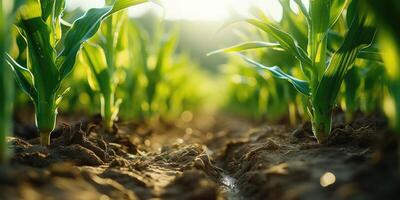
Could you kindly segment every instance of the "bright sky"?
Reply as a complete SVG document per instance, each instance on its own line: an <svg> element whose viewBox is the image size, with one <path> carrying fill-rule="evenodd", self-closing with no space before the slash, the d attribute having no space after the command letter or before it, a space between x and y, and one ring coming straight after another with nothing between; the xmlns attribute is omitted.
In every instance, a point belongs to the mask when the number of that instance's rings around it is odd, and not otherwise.
<svg viewBox="0 0 400 200"><path fill-rule="evenodd" d="M241 15L246 16L250 16L249 9L253 5L264 10L265 12L276 20L280 20L282 16L282 9L277 0L161 0L162 3L165 9L165 17L170 20L177 20L181 19L190 20L215 21L221 21L229 17L230 10L234 10ZM67 4L67 9L73 9L79 7L85 10L92 7L100 7L104 4L104 0L66 0ZM147 3L147 4L137 6L129 9L129 16L136 17L141 15L151 10L151 9L162 16L163 10L158 6Z"/></svg>

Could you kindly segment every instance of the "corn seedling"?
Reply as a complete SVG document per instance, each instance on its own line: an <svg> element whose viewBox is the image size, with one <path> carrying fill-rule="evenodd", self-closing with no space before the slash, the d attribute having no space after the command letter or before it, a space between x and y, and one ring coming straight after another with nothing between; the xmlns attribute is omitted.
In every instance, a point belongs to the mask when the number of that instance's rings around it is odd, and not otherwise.
<svg viewBox="0 0 400 200"><path fill-rule="evenodd" d="M259 69L255 70L246 65L244 65L232 56L227 66L233 68L228 71L228 78L230 83L229 88L229 97L227 100L227 109L231 110L237 113L241 113L254 118L259 118L266 119L270 121L276 121L287 116L291 125L295 126L298 122L298 117L303 111L303 106L302 99L297 95L296 90L290 87L284 80L274 79L271 74ZM277 48L260 49L252 52L251 56L266 65L275 66L282 66L284 71L289 71L293 73L299 73L297 60L290 54ZM285 5L283 11L282 19L278 24L283 30L295 34L298 39L302 47L307 45L307 28L304 24L305 20L304 16L298 15L291 11L289 5ZM269 41L272 39L270 35L260 32L256 29L251 29L248 34L241 32L237 32L239 37L243 40L249 40L249 35L254 35ZM287 4L290 2L281 2Z"/></svg>
<svg viewBox="0 0 400 200"><path fill-rule="evenodd" d="M111 4L101 8L96 8L90 9L81 17L72 23L65 35L62 32L61 28L63 20L61 19L65 5L65 0L27 0L26 4L21 7L18 14L18 20L15 24L21 36L25 39L27 47L27 63L19 63L8 55L7 60L15 73L17 81L23 90L29 95L35 106L35 111L36 125L40 133L40 140L42 145L50 145L50 133L54 130L56 122L57 109L65 92L59 93L60 85L65 78L72 70L75 63L77 54L80 49L82 44L93 36L99 28L102 21L113 14L125 8L146 2L146 0L116 0Z"/></svg>
<svg viewBox="0 0 400 200"><path fill-rule="evenodd" d="M235 57L231 57L231 59L227 66L231 68L228 73L230 81L230 97L228 100L229 109L239 113L246 113L246 115L258 118L265 118L274 121L281 119L288 114L290 125L297 125L297 95L295 90L288 85L282 80L272 78L271 75L263 70L255 70L246 65L244 65ZM255 57L267 65L273 65L284 66L286 71L296 71L297 61L286 52L272 48L261 51L253 52L252 57ZM294 28L284 23L280 24L287 29ZM269 39L268 35L261 33L259 37ZM284 14L283 18L289 17L289 15ZM248 37L241 37L247 41ZM254 31L250 33L260 33ZM301 32L297 28L296 31Z"/></svg>
<svg viewBox="0 0 400 200"><path fill-rule="evenodd" d="M194 62L190 58L187 54L176 52L176 44L179 37L176 28L167 31L164 27L163 23L155 23L155 33L151 34L152 38L150 41L150 32L144 28L141 24L130 21L130 23L123 27L128 27L127 36L127 50L124 58L125 62L121 63L123 81L121 81L120 88L117 92L118 97L124 99L121 105L121 115L124 119L143 120L151 120L160 117L164 120L173 119L180 115L183 111L196 109L200 104L204 102L204 89L210 81ZM192 74L189 78L188 74ZM125 57L129 58L126 61Z"/></svg>
<svg viewBox="0 0 400 200"><path fill-rule="evenodd" d="M14 93L14 84L10 68L6 66L5 59L6 52L8 51L10 38L9 33L11 29L11 22L13 21L15 12L20 5L21 5L23 1L5 0L0 0L0 163L6 162L8 156L8 152L6 140L6 136L12 132L12 119L11 121Z"/></svg>
<svg viewBox="0 0 400 200"><path fill-rule="evenodd" d="M125 86L126 95L125 99L136 102L137 105L141 105L139 109L142 113L141 118L147 117L148 118L157 115L161 115L165 117L178 115L187 108L193 108L199 103L201 94L201 89L196 83L197 79L202 79L204 84L209 80L204 80L204 75L200 72L192 61L184 54L176 54L176 46L179 36L176 29L164 33L165 29L163 24L156 23L156 30L153 41L149 40L149 33L138 24L131 23L130 26L129 40L130 58L131 67L127 68ZM196 74L189 79L186 75L190 73ZM123 106L131 106L129 103ZM196 88L195 93L192 88Z"/></svg>
<svg viewBox="0 0 400 200"><path fill-rule="evenodd" d="M127 32L127 56L127 60L124 64L123 70L124 80L121 86L120 95L124 100L121 104L121 116L126 119L133 119L137 120L139 119L144 120L144 113L141 105L145 98L144 91L142 91L142 87L139 78L141 73L140 69L143 64L141 53L141 38L144 31L141 26L140 28L134 21L130 21L126 24Z"/></svg>
<svg viewBox="0 0 400 200"><path fill-rule="evenodd" d="M226 101L226 110L235 113L256 119L266 119L271 121L275 121L287 115L288 106L290 99L290 93L292 88L290 88L280 80L271 80L270 74L266 73L263 71L256 71L241 63L233 56L225 69L228 85L228 95Z"/></svg>
<svg viewBox="0 0 400 200"><path fill-rule="evenodd" d="M191 61L190 57L186 54L178 54L163 68L162 74L163 74L163 79L159 86L157 98L156 99L160 113L164 118L175 119L187 110L195 110L206 100L204 98L208 96L207 89L212 86L208 85L210 81L197 65ZM196 75L190 77L187 75L192 73ZM200 85L197 83L203 83Z"/></svg>
<svg viewBox="0 0 400 200"><path fill-rule="evenodd" d="M155 59L155 63L148 63L143 66L144 71L147 78L147 85L146 92L147 96L148 112L150 116L153 115L153 110L154 102L156 95L157 89L161 81L162 77L163 68L165 68L169 61L172 55L175 50L175 46L177 41L177 34L170 34L168 35L163 35L163 38L161 40L161 44L159 47L158 52Z"/></svg>
<svg viewBox="0 0 400 200"><path fill-rule="evenodd" d="M122 59L118 56L126 49L124 46L127 42L124 36L124 27L127 26L127 15L124 11L111 16L105 20L96 36L83 46L83 49L81 55L81 60L89 69L89 84L94 91L99 91L100 95L101 110L101 114L103 118L103 124L106 131L111 132L119 111L119 107L121 102L121 99L116 100L116 88L118 84L117 70L118 64L117 59Z"/></svg>
<svg viewBox="0 0 400 200"><path fill-rule="evenodd" d="M100 112L99 107L100 109L100 100L97 93L91 87L88 82L87 66L86 66L81 62L77 62L72 73L63 81L69 84L66 86L73 88L74 92L72 92L65 96L59 107L60 110L63 110L63 114L71 115L77 112L80 113L86 113L90 115L93 115ZM60 89L63 90L66 84Z"/></svg>
<svg viewBox="0 0 400 200"><path fill-rule="evenodd" d="M400 2L393 0L373 1L371 0L367 2L370 4L370 9L373 10L376 17L381 27L379 34L379 44L382 51L386 72L388 95L385 96L384 105L384 110L388 117L392 128L398 133L400 132L400 30L398 26L398 20L400 17Z"/></svg>
<svg viewBox="0 0 400 200"><path fill-rule="evenodd" d="M235 46L217 51L218 52L235 52L258 48L278 48L289 53L299 61L305 80L296 77L283 71L280 66L273 66L269 67L259 63L241 54L240 55L244 60L259 69L266 70L270 72L274 77L286 80L292 84L299 92L308 97L308 112L312 123L313 133L319 142L323 142L328 136L331 131L332 116L332 110L334 106L343 80L347 72L353 65L357 57L359 52L369 46L373 40L375 33L375 29L371 17L366 13L365 9L361 9L359 1L352 1L351 5L347 11L346 16L349 28L339 48L329 56L327 45L329 36L329 32L342 15L344 10L348 7L350 1L332 0L334 1L311 0L308 10L301 1L295 1L306 19L308 27L308 40L307 49L299 45L297 38L294 34L290 34L284 31L277 24L265 17L261 20L257 19L249 19L245 21L270 35L277 42L273 43L258 41L248 42Z"/></svg>
<svg viewBox="0 0 400 200"><path fill-rule="evenodd" d="M355 113L360 111L364 114L369 115L375 112L379 111L383 94L383 90L384 82L383 78L384 76L384 69L381 62L373 62L369 61L359 60L354 67L350 69L346 76L344 80L344 86L342 89L342 96L341 100L342 108L345 113L346 122L351 123L355 117Z"/></svg>
<svg viewBox="0 0 400 200"><path fill-rule="evenodd" d="M142 105L142 111L147 113L147 117L150 117L155 114L154 107L157 106L155 102L157 95L158 88L163 78L163 73L164 69L170 65L171 59L173 55L178 38L178 34L173 32L168 34L164 34L164 29L161 25L157 25L157 30L154 35L154 42L150 42L148 35L145 31L141 31L136 27L137 38L138 44L137 43L138 53L137 57L132 57L132 63L136 65L135 67L139 68L138 71L143 75L138 75L137 79L145 80L145 84L141 84L145 88L143 92L144 92L146 101Z"/></svg>

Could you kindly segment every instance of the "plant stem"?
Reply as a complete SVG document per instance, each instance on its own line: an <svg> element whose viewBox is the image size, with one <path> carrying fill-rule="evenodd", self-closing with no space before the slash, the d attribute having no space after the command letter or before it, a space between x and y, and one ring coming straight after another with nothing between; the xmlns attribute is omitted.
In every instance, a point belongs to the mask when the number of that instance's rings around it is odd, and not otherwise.
<svg viewBox="0 0 400 200"><path fill-rule="evenodd" d="M315 136L318 141L318 143L322 143L325 142L329 135L331 131L332 123L332 112L330 108L328 111L324 109L319 109L314 107L314 109L312 121L312 129Z"/></svg>
<svg viewBox="0 0 400 200"><path fill-rule="evenodd" d="M5 163L8 159L8 155L9 151L7 145L6 138L12 131L12 115L13 101L14 83L12 79L12 75L9 68L2 63L0 65L0 163Z"/></svg>
<svg viewBox="0 0 400 200"><path fill-rule="evenodd" d="M52 135L48 132L41 132L40 135L40 144L43 146L49 146L50 144L50 135Z"/></svg>
<svg viewBox="0 0 400 200"><path fill-rule="evenodd" d="M297 118L296 114L297 114L296 110L296 106L294 102L290 102L288 106L289 106L289 120L291 125L294 126L297 124Z"/></svg>
<svg viewBox="0 0 400 200"><path fill-rule="evenodd" d="M106 24L108 28L106 34L106 40L105 47L106 45L105 52L107 65L108 69L107 69L110 76L111 77L113 76L114 72L115 62L115 42L114 44L115 36L114 23L115 17L111 16L106 20L105 24ZM114 92L111 85L108 85L106 90L103 91L103 96L101 101L102 115L104 118L103 123L104 121L104 127L105 131L110 132L108 133L112 132L113 125L114 97L115 93ZM113 84L113 78L111 78L109 84Z"/></svg>
<svg viewBox="0 0 400 200"><path fill-rule="evenodd" d="M113 127L113 121L112 117L113 113L113 102L114 104L113 98L114 100L113 95L103 95L101 98L101 113L104 119L103 120L104 124L104 128L107 132L111 132Z"/></svg>
<svg viewBox="0 0 400 200"><path fill-rule="evenodd" d="M10 151L8 148L6 139L8 135L12 133L12 115L14 95L14 82L12 74L12 70L7 65L5 61L5 54L9 48L10 44L10 36L9 32L11 23L14 17L10 20L11 15L4 6L4 3L7 1L0 0L0 64L0 164L6 163L9 157Z"/></svg>
<svg viewBox="0 0 400 200"><path fill-rule="evenodd" d="M56 122L57 111L56 109L54 97L50 97L48 101L40 101L36 106L35 104L36 114L36 124L38 128L40 133L40 137L41 145L46 146L50 145L50 133L54 130Z"/></svg>

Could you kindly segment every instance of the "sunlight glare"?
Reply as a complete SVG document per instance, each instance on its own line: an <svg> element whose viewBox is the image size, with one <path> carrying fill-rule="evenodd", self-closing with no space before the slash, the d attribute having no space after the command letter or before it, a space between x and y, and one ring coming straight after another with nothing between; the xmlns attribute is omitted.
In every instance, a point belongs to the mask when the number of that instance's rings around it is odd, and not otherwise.
<svg viewBox="0 0 400 200"><path fill-rule="evenodd" d="M132 17L139 17L148 12L152 11L161 16L165 16L166 19L171 20L181 20L204 21L221 21L225 20L231 16L232 12L243 17L252 17L250 10L252 7L256 7L264 11L269 16L278 22L282 16L282 8L278 0L161 0L165 10L164 10L157 6L149 4L145 4L129 8L129 15ZM104 0L67 0L67 9L72 10L79 7L86 10L92 7L100 7L104 4Z"/></svg>
<svg viewBox="0 0 400 200"><path fill-rule="evenodd" d="M325 172L320 178L320 185L323 187L328 187L330 185L334 184L336 181L336 176L331 172Z"/></svg>
<svg viewBox="0 0 400 200"><path fill-rule="evenodd" d="M96 8L104 6L105 0L66 0L66 9L69 10L73 10L77 8L80 8L84 10L88 10L90 8Z"/></svg>

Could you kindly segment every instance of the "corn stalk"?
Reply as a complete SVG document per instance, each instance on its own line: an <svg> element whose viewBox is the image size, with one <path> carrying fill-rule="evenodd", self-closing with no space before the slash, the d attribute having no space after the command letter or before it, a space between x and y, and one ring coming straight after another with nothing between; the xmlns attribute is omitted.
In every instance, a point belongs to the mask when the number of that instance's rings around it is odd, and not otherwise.
<svg viewBox="0 0 400 200"><path fill-rule="evenodd" d="M7 61L15 73L17 81L26 94L27 93L35 105L35 111L36 125L40 133L40 140L42 145L50 145L50 133L54 130L56 122L57 109L65 92L59 92L60 85L65 78L72 70L75 63L77 54L80 49L82 44L92 37L98 30L103 20L115 13L125 8L146 2L146 0L116 0L110 5L100 8L89 9L83 16L73 22L64 36L61 30L61 18L64 11L65 4L65 0L27 0L27 3L19 10L17 23L15 23L21 36L24 38L28 48L28 59L27 63L19 63L10 56L7 56Z"/></svg>
<svg viewBox="0 0 400 200"><path fill-rule="evenodd" d="M110 17L102 24L101 29L94 38L90 40L90 42L84 45L81 57L82 63L89 68L90 75L88 77L89 84L94 91L98 91L100 94L101 112L104 127L107 132L111 132L119 111L119 106L122 100L116 100L116 87L118 83L116 79L117 65L117 58L119 53L126 49L123 47L128 42L123 38L124 31L123 27L127 25L127 15L123 11Z"/></svg>
<svg viewBox="0 0 400 200"><path fill-rule="evenodd" d="M349 8L350 0L311 0L309 9L307 10L300 0L294 1L299 5L300 9L307 20L308 30L308 41L307 50L303 49L293 35L286 32L277 24L265 18L263 20L255 19L247 19L246 22L262 30L275 39L277 43L253 42L248 42L214 52L212 53L227 52L235 52L259 48L278 48L289 53L299 61L305 80L293 76L284 72L280 66L273 66L269 67L255 61L246 56L239 54L244 60L258 69L269 71L271 75L277 78L286 80L292 84L296 90L307 97L309 102L308 107L308 113L312 123L313 133L319 142L324 142L327 138L331 131L332 123L332 110L335 105L337 96L345 75L353 65L360 51L364 49L370 45L375 35L375 30L373 22L364 9L361 9L360 2L354 0ZM349 28L338 50L334 51L331 57L328 57L328 47L327 43L330 29L334 26L347 7L347 19Z"/></svg>
<svg viewBox="0 0 400 200"><path fill-rule="evenodd" d="M14 82L12 78L12 73L8 66L6 66L5 57L7 50L8 50L10 38L9 35L11 24L14 19L14 15L17 8L21 5L23 1L5 0L0 0L0 163L3 163L7 161L9 153L6 140L7 135L11 135L12 129L12 110L13 104L14 86Z"/></svg>
<svg viewBox="0 0 400 200"><path fill-rule="evenodd" d="M398 141L398 156L397 163L399 168L398 170L400 174L400 135L399 137L400 129L400 30L398 26L398 20L400 17L400 2L395 0L387 0L377 1L369 0L368 3L373 11L382 28L379 35L379 44L383 52L383 58L385 65L387 80L387 95L385 95L384 104L384 110L389 119L392 130L394 130L397 135Z"/></svg>
<svg viewBox="0 0 400 200"><path fill-rule="evenodd" d="M384 110L389 118L391 126L397 133L400 133L400 30L398 27L398 20L400 17L400 2L395 0L391 0L375 1L369 0L370 9L373 11L382 29L379 31L379 44L383 54L383 60L385 65L387 77L387 85L388 95L385 96L384 105Z"/></svg>

